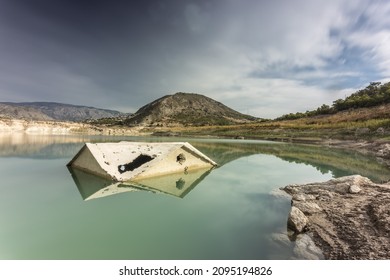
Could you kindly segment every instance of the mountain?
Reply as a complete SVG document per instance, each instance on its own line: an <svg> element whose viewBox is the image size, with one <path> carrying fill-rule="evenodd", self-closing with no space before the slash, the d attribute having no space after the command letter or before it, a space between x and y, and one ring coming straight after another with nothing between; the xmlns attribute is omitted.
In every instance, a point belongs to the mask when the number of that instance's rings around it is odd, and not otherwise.
<svg viewBox="0 0 390 280"><path fill-rule="evenodd" d="M89 119L111 118L125 115L118 111L90 107L50 102L26 102L20 103L0 102L0 116L22 119L33 120L49 120L72 121L83 121Z"/></svg>
<svg viewBox="0 0 390 280"><path fill-rule="evenodd" d="M206 125L223 125L254 122L253 121L259 120L252 116L242 114L230 108L219 102L200 94L179 92L173 95L167 95L152 102L140 108L135 114L124 121L124 124L129 125L139 125L164 126L187 125L199 126Z"/></svg>
<svg viewBox="0 0 390 280"><path fill-rule="evenodd" d="M52 120L52 118L41 111L35 108L21 105L17 105L16 103L0 103L0 117L14 118L16 119L37 120Z"/></svg>

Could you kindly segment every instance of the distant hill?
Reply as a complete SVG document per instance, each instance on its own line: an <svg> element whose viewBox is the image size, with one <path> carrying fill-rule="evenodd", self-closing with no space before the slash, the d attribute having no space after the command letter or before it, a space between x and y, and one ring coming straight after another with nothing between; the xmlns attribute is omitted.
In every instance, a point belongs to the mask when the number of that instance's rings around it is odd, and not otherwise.
<svg viewBox="0 0 390 280"><path fill-rule="evenodd" d="M26 106L18 105L15 103L0 103L0 117L31 120L53 120L53 118L52 118L41 111L35 108Z"/></svg>
<svg viewBox="0 0 390 280"><path fill-rule="evenodd" d="M32 120L49 120L72 121L82 121L90 119L113 118L125 115L118 111L90 107L50 102L26 102L22 103L0 102L0 116L14 118Z"/></svg>
<svg viewBox="0 0 390 280"><path fill-rule="evenodd" d="M257 118L240 113L230 108L219 102L200 94L179 92L173 95L167 95L152 102L142 107L131 117L124 121L124 124L129 125L140 125L163 126L186 125L200 126L205 125L223 125L243 123L248 123L258 120Z"/></svg>

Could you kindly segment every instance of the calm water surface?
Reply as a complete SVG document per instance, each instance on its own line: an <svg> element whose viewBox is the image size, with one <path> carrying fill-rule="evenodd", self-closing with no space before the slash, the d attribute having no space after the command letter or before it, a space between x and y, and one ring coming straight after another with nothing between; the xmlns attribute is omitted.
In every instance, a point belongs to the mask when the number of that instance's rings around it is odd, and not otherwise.
<svg viewBox="0 0 390 280"><path fill-rule="evenodd" d="M315 147L257 141L142 138L51 136L29 136L21 135L1 135L0 140L0 259L279 259L302 258L294 253L294 242L277 240L274 236L286 236L286 222L290 206L290 201L275 194L275 190L288 184L324 181L334 177L358 173L377 181L388 180L390 176L389 170L379 164L375 159L349 152ZM87 179L87 187L77 186L66 165L82 146L84 142L121 141L187 141L219 163L219 167L207 174L181 198L173 195L138 190L86 200L86 195L95 181Z"/></svg>

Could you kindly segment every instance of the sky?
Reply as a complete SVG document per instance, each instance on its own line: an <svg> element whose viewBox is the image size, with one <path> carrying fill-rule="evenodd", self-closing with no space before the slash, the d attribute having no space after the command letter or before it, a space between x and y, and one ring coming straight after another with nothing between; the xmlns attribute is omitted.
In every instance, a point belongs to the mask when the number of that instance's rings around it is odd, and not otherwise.
<svg viewBox="0 0 390 280"><path fill-rule="evenodd" d="M0 101L17 102L48 101L90 106L129 112L134 112L142 106L165 95L183 92L204 94L240 112L263 118L273 118L289 113L315 109L323 104L331 105L334 100L345 97L375 81L390 82L390 0L218 0L146 0L140 1L114 0L0 0Z"/></svg>

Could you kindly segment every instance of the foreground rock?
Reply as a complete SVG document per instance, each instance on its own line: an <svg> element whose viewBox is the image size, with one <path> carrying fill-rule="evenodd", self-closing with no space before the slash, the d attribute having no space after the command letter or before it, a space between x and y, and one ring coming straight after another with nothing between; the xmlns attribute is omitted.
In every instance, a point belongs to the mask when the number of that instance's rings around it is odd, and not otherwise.
<svg viewBox="0 0 390 280"><path fill-rule="evenodd" d="M305 232L312 237L316 245L321 248L326 259L390 259L390 184L375 184L365 177L354 175L331 180L326 182L301 185L289 185L282 189L292 196L292 210L289 217L289 227L297 233Z"/></svg>

